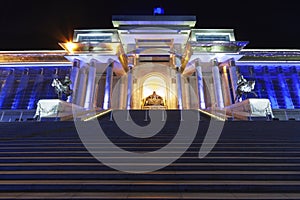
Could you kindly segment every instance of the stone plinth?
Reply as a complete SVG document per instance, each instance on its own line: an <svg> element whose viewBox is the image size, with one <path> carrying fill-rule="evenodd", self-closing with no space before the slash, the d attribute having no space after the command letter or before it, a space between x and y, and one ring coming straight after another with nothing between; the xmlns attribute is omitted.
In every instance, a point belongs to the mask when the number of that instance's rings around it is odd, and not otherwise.
<svg viewBox="0 0 300 200"><path fill-rule="evenodd" d="M250 98L240 102L236 103L226 107L226 111L227 115L230 115L236 117L234 118L241 117L239 118L259 117L264 117L271 116L272 118L274 117L272 112L271 105L269 99L264 99Z"/></svg>
<svg viewBox="0 0 300 200"><path fill-rule="evenodd" d="M82 107L59 99L42 99L38 101L35 116L41 119L46 118L62 120L69 118L73 118L73 112L80 112L86 110Z"/></svg>

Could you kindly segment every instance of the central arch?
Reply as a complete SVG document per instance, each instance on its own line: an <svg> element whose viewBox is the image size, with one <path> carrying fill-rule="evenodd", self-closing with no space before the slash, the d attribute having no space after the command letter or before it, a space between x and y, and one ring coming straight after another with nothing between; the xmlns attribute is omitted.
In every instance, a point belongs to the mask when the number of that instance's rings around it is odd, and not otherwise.
<svg viewBox="0 0 300 200"><path fill-rule="evenodd" d="M173 108L173 101L176 101L177 97L176 99L177 94L175 94L171 85L172 85L171 77L167 74L167 76L161 73L157 72L151 72L141 77L137 82L137 87L133 95L135 97L136 103L139 101L138 106L137 103L135 108L143 108L144 102L146 98L150 95L152 95L155 90L156 94L163 98L164 106L167 106L164 108Z"/></svg>
<svg viewBox="0 0 300 200"><path fill-rule="evenodd" d="M143 109L145 104L145 98L153 94L153 91L155 91L157 95L162 96L165 108L170 109L176 109L177 104L177 100L176 81L175 82L176 75L174 70L169 67L169 63L156 63L155 65L152 63L142 63L136 67L133 71L133 85L132 92L131 109Z"/></svg>
<svg viewBox="0 0 300 200"><path fill-rule="evenodd" d="M164 79L162 77L153 75L144 80L142 87L142 97L143 99L152 94L154 90L159 96L160 96L164 99L166 99L166 95L167 93L166 88L166 83Z"/></svg>

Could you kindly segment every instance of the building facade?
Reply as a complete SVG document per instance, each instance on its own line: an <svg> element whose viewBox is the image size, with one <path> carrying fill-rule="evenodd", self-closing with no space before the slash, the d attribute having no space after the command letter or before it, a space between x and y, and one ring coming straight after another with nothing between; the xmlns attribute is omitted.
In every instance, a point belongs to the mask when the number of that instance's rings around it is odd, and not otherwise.
<svg viewBox="0 0 300 200"><path fill-rule="evenodd" d="M248 41L236 41L233 29L195 29L196 16L172 16L158 15L156 16L112 16L113 29L98 29L74 30L74 36L72 41L59 43L63 50L51 51L10 51L0 52L0 110L28 110L35 109L37 102L41 99L55 99L57 96L51 83L54 78L62 79L67 75L71 76L73 94L66 101L83 107L87 109L149 109L145 99L155 91L163 99L160 105L150 105L156 108L179 109L207 109L214 108L223 109L235 103L237 79L241 73L247 80L256 80L254 91L258 94L257 98L265 98L270 100L272 109L300 109L300 50L280 49L247 49Z"/></svg>

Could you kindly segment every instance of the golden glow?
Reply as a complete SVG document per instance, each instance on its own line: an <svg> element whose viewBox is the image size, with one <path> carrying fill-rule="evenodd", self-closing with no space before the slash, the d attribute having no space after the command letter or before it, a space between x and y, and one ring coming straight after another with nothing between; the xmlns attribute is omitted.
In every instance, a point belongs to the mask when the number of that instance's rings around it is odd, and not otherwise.
<svg viewBox="0 0 300 200"><path fill-rule="evenodd" d="M154 90L159 96L161 96L164 100L166 96L166 83L161 77L155 76L151 76L144 81L143 85L143 89L142 98L145 98L153 93Z"/></svg>
<svg viewBox="0 0 300 200"><path fill-rule="evenodd" d="M73 53L74 53L74 49L78 46L74 43L72 42L67 42L65 45L67 49L68 52Z"/></svg>
<svg viewBox="0 0 300 200"><path fill-rule="evenodd" d="M82 121L90 121L102 116L112 111L112 109L108 109L108 110L101 111L100 113L96 114L95 115L85 119Z"/></svg>
<svg viewBox="0 0 300 200"><path fill-rule="evenodd" d="M227 66L223 66L223 73L226 74L227 72Z"/></svg>
<svg viewBox="0 0 300 200"><path fill-rule="evenodd" d="M198 109L198 111L207 115L217 120L221 121L225 121L225 118L220 117L214 114L208 112L201 109Z"/></svg>

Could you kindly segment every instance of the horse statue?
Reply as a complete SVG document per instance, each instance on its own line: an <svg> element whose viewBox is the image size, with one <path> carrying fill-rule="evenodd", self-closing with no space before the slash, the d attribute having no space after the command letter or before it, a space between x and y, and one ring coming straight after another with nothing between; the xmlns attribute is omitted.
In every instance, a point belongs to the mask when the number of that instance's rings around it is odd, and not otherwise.
<svg viewBox="0 0 300 200"><path fill-rule="evenodd" d="M56 92L58 96L58 99L62 99L64 93L67 97L70 96L73 92L70 88L70 86L71 82L67 76L66 75L65 81L64 79L63 83L58 79L57 78L53 79L51 86L54 87Z"/></svg>
<svg viewBox="0 0 300 200"><path fill-rule="evenodd" d="M236 91L235 103L236 101L237 103L239 99L242 98L243 95L245 95L247 99L247 96L247 95L251 93L255 95L255 97L259 96L253 91L255 86L255 81L248 81L241 76L238 81L238 85Z"/></svg>

